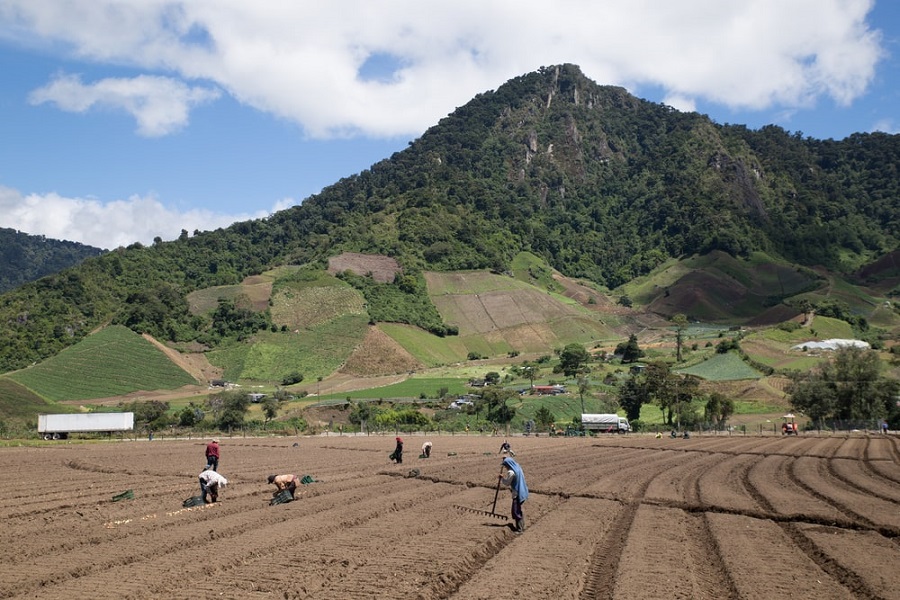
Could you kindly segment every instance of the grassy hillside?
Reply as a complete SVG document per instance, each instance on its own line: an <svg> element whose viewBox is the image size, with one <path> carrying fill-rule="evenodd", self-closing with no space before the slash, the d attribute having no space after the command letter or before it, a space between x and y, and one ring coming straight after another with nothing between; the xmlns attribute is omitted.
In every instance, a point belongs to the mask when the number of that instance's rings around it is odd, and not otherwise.
<svg viewBox="0 0 900 600"><path fill-rule="evenodd" d="M745 322L756 318L787 299L825 284L810 270L797 267L758 252L746 258L736 258L722 252L713 252L706 255L690 257L682 260L670 259L646 276L638 278L622 286L618 291L630 297L632 301L660 314L671 315L682 313L693 319L705 322ZM779 314L771 323L783 320L785 315Z"/></svg>
<svg viewBox="0 0 900 600"><path fill-rule="evenodd" d="M836 338L847 339L855 337L851 326L846 322L826 317L815 317L811 327L802 327L790 332L775 328L764 329L747 335L740 343L743 350L753 360L779 370L806 370L813 367L823 359L817 355L809 355L799 350L791 350L793 346L805 342Z"/></svg>
<svg viewBox="0 0 900 600"><path fill-rule="evenodd" d="M320 401L324 402L341 401L349 399L353 401L365 400L370 401L376 401L380 399L407 400L416 400L423 397L433 399L437 397L439 391L446 390L448 395L460 395L466 393L468 380L464 378L452 377L439 378L435 377L412 377L402 382L375 388L321 396Z"/></svg>
<svg viewBox="0 0 900 600"><path fill-rule="evenodd" d="M41 413L59 413L74 412L74 408L48 402L33 392L8 377L1 377L0 382L0 420L20 421L33 420L34 416Z"/></svg>
<svg viewBox="0 0 900 600"><path fill-rule="evenodd" d="M272 384L279 383L286 375L296 372L303 374L306 381L320 377L325 377L339 368L365 336L368 328L368 319L362 315L345 315L306 329L285 333L262 332L243 342L209 352L209 359L211 363L224 369L224 378L234 381L249 380Z"/></svg>
<svg viewBox="0 0 900 600"><path fill-rule="evenodd" d="M32 367L9 374L8 377L47 399L53 401L90 399L121 395L140 390L173 389L198 382L176 365L154 345L130 330L121 326L110 326L93 334L54 357Z"/></svg>
<svg viewBox="0 0 900 600"><path fill-rule="evenodd" d="M397 342L408 352L423 364L430 367L448 364L466 360L468 352L465 342L459 336L439 337L414 327L402 324L382 323L378 327Z"/></svg>

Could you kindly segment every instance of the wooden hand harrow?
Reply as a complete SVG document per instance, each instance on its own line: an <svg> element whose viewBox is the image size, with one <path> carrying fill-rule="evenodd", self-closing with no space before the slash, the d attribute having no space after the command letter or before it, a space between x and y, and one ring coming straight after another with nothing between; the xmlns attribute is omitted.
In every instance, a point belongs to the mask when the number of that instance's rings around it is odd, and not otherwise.
<svg viewBox="0 0 900 600"><path fill-rule="evenodd" d="M500 479L498 476L497 486L496 484L495 494L491 511L488 511L455 505L455 508L464 511L488 516L504 520L508 520L508 515L499 514L495 512L500 488ZM500 474L502 475L502 466Z"/></svg>

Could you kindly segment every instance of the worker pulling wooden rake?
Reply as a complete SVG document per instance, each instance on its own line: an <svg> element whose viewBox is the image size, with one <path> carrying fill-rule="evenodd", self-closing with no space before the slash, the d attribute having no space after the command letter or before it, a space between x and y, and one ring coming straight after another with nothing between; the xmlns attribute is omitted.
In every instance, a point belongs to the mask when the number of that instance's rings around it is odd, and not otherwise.
<svg viewBox="0 0 900 600"><path fill-rule="evenodd" d="M482 510L455 505L455 508L464 511L488 516L504 520L508 520L508 516L501 514L495 513L500 487L500 477L498 479L495 491L495 495L491 511ZM502 474L502 466L501 468L501 476Z"/></svg>

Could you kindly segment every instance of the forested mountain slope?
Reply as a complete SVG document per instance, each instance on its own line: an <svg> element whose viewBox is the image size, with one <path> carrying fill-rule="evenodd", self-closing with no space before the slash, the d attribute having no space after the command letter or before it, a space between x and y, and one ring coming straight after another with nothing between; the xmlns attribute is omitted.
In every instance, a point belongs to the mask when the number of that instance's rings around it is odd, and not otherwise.
<svg viewBox="0 0 900 600"><path fill-rule="evenodd" d="M0 293L10 290L26 282L35 280L47 275L58 272L77 264L87 258L97 256L103 252L103 250L75 242L50 239L43 236L31 235L8 228L0 228Z"/></svg>
<svg viewBox="0 0 900 600"><path fill-rule="evenodd" d="M395 258L404 267L402 293L422 295L421 270L491 269L503 273L519 251L533 252L564 274L612 288L648 272L669 258L720 250L737 257L759 250L797 263L850 271L897 247L900 236L900 135L858 134L841 141L808 139L773 126L757 130L713 123L707 117L640 100L620 88L600 86L586 78L575 65L561 65L525 75L478 96L435 125L403 151L329 187L297 206L268 217L145 247L136 245L89 260L80 266L21 287L0 297L0 371L15 368L52 355L102 323L116 322L167 340L202 339L204 344L216 345L215 318L191 314L184 296L193 290L236 282L279 264L324 264L327 258L344 251L384 254Z"/></svg>

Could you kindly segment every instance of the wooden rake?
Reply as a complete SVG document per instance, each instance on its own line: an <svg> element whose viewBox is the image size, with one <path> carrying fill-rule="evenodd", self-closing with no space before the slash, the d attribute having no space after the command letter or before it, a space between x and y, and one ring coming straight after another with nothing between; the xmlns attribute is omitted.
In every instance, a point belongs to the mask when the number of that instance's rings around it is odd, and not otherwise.
<svg viewBox="0 0 900 600"><path fill-rule="evenodd" d="M492 517L504 520L509 520L508 516L501 514L495 513L500 487L500 479L498 476L498 479L495 491L495 495L491 511L487 511L456 505L454 506L459 510ZM500 473L502 476L502 466Z"/></svg>

